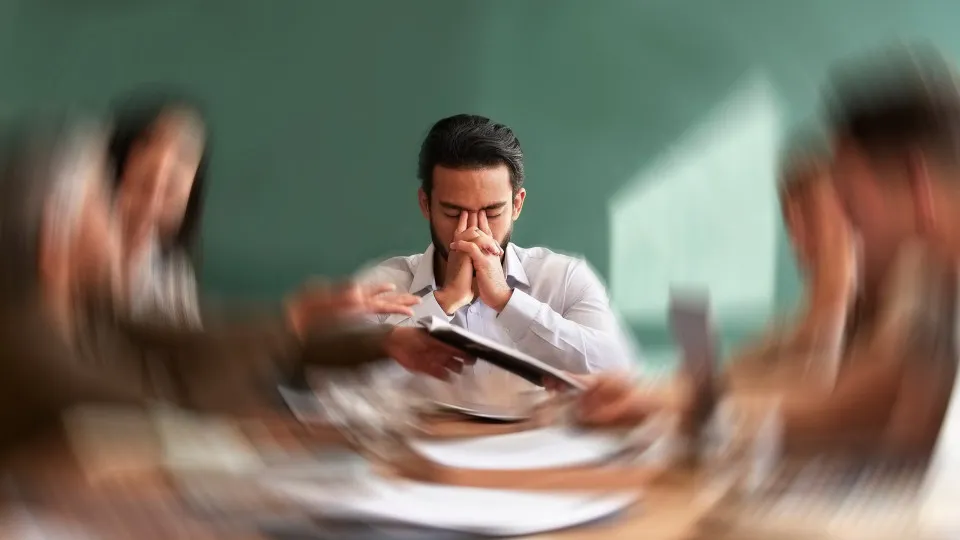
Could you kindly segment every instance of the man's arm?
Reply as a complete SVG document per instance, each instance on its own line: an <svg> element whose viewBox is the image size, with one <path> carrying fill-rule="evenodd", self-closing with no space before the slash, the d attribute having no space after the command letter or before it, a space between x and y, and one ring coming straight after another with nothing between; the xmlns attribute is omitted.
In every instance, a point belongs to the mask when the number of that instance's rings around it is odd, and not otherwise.
<svg viewBox="0 0 960 540"><path fill-rule="evenodd" d="M577 261L566 284L574 299L566 305L563 313L559 313L546 304L515 288L506 305L497 318L498 323L512 338L520 350L566 371L580 374L613 369L631 369L636 355L631 343L610 306L604 286L585 262Z"/></svg>

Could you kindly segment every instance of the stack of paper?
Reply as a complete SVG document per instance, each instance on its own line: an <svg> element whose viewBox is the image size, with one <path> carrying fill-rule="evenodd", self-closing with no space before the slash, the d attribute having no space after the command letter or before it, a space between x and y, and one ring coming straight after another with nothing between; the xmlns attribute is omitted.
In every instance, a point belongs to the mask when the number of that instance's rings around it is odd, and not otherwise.
<svg viewBox="0 0 960 540"><path fill-rule="evenodd" d="M592 432L580 432L560 427L551 427L512 434L457 440L434 440L424 439L412 441L411 445L415 451L437 464L453 468L495 470L524 470L562 468L583 466L604 461L622 450L625 442L623 437L612 434Z"/></svg>
<svg viewBox="0 0 960 540"><path fill-rule="evenodd" d="M196 470L235 473L243 473L261 470L264 465L260 455L236 425L226 420L198 415L174 409L161 408L154 411L153 415L164 458L164 463L168 469L176 471L189 471Z"/></svg>
<svg viewBox="0 0 960 540"><path fill-rule="evenodd" d="M299 503L316 516L335 519L353 519L459 531L492 536L520 536L562 529L602 519L629 507L639 496L635 493L602 494L580 493L556 494L444 486L381 478L371 475L361 482L334 490L320 483L279 480L270 482L269 487Z"/></svg>

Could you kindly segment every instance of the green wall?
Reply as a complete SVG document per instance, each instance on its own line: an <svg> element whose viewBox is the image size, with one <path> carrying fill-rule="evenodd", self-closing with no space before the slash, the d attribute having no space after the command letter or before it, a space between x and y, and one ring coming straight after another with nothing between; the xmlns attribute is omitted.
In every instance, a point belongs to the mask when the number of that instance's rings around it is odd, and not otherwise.
<svg viewBox="0 0 960 540"><path fill-rule="evenodd" d="M214 135L212 186L205 222L204 284L209 291L232 296L277 296L311 273L346 274L379 255L422 251L429 237L416 205L415 159L420 138L435 119L457 112L484 113L515 128L526 150L529 198L515 237L520 244L540 244L585 255L604 276L611 276L609 204L650 164L663 157L750 74L761 76L777 96L784 128L812 115L823 70L834 59L901 37L930 39L952 54L960 52L956 29L960 5L949 1L847 0L725 0L595 0L379 1L367 0L0 0L0 113L73 105L99 110L113 96L144 83L160 82L186 88L206 101ZM777 259L770 303L778 310L790 305L797 293L796 275L781 233L769 256ZM770 311L754 304L752 318L722 317L731 337L749 330ZM633 320L641 341L655 344L665 339L661 320ZM660 231L681 243L709 246L712 240L701 231ZM638 259L635 266L639 280L648 261Z"/></svg>

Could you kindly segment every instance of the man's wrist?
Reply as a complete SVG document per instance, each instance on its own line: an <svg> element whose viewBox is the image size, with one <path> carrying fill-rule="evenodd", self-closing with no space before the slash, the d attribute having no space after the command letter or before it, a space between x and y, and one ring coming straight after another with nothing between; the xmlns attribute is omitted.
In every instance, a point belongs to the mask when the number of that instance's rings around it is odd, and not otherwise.
<svg viewBox="0 0 960 540"><path fill-rule="evenodd" d="M434 292L434 297L441 309L448 315L452 315L466 304L467 302L463 300L462 296L458 299L451 294L450 290L440 289Z"/></svg>
<svg viewBox="0 0 960 540"><path fill-rule="evenodd" d="M512 297L514 291L513 288L509 288L500 294L499 294L493 305L489 306L492 308L499 314L504 310Z"/></svg>

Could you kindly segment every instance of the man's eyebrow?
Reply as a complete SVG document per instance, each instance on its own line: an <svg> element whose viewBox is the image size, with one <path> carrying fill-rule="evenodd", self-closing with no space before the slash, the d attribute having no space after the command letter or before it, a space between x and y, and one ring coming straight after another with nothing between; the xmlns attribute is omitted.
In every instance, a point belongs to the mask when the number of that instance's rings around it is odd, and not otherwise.
<svg viewBox="0 0 960 540"><path fill-rule="evenodd" d="M443 207L451 210L473 212L478 210L473 210L462 207L462 206L451 203L450 202L440 201L439 204ZM486 205L480 209L486 211L498 210L504 208L509 202L504 201L497 203L493 203Z"/></svg>
<svg viewBox="0 0 960 540"><path fill-rule="evenodd" d="M505 200L504 202L495 203L487 205L482 208L482 210L488 211L493 210L498 210L503 208L508 204Z"/></svg>

